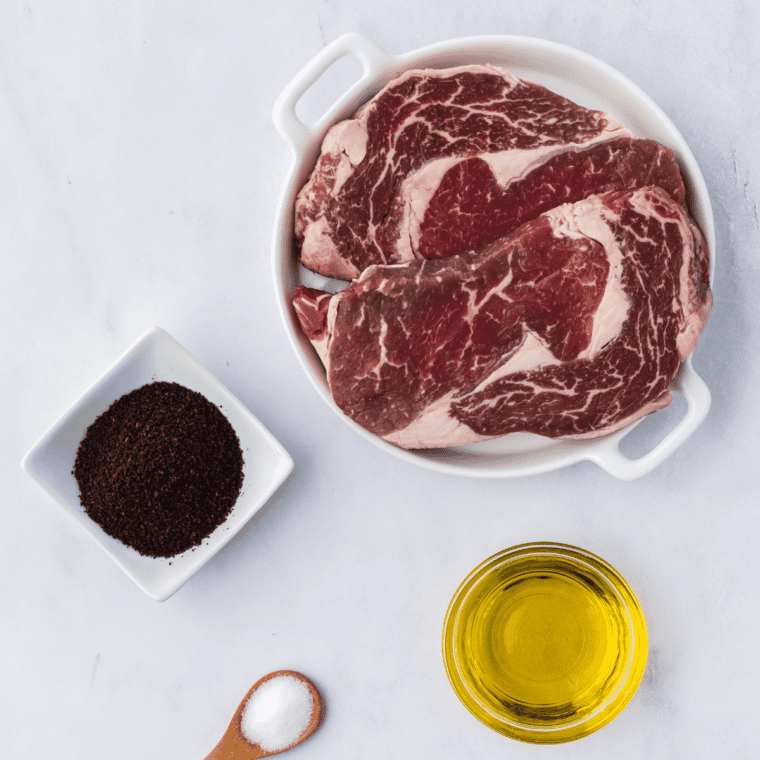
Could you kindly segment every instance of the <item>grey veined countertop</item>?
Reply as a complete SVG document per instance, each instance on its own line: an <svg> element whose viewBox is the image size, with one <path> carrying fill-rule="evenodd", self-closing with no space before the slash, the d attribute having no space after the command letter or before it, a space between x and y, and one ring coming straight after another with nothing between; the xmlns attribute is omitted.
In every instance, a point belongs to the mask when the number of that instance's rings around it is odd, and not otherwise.
<svg viewBox="0 0 760 760"><path fill-rule="evenodd" d="M10 758L203 758L216 743L248 687L272 669L299 669L317 683L326 701L325 722L292 758L533 758L540 752L559 758L607 759L753 757L760 747L755 726L760 528L760 417L759 218L760 152L757 141L760 10L745 2L508 3L485 0L475 6L416 0L370 5L334 0L288 0L271 6L242 0L112 4L84 0L68 3L6 2L0 12L0 319L3 340L0 543L1 754ZM712 391L712 409L702 426L662 466L635 483L620 483L589 462L527 479L480 481L437 474L389 456L355 434L321 401L300 368L276 311L270 267L272 220L290 157L271 120L272 105L283 87L326 44L348 31L362 32L394 55L454 37L499 33L544 38L578 48L612 65L647 92L675 123L698 160L711 195L718 237L714 312L694 356L694 366ZM114 359L153 324L165 328L257 416L293 456L296 470L244 530L167 602L147 598L18 466L25 452ZM605 558L627 578L645 609L651 649L643 682L630 704L611 724L583 740L545 750L507 739L480 724L458 701L446 678L440 651L445 610L460 581L486 557L512 545L537 539L576 544ZM302 106L316 117L323 105L316 94Z"/></svg>

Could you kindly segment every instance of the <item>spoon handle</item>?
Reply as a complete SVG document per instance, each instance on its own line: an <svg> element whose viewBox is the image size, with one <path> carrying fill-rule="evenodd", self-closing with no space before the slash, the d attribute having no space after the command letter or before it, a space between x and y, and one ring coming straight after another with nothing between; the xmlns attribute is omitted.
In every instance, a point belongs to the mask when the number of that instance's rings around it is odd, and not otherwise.
<svg viewBox="0 0 760 760"><path fill-rule="evenodd" d="M247 742L240 737L226 733L210 753L206 756L205 760L255 760L258 758L264 757L268 754L258 747Z"/></svg>

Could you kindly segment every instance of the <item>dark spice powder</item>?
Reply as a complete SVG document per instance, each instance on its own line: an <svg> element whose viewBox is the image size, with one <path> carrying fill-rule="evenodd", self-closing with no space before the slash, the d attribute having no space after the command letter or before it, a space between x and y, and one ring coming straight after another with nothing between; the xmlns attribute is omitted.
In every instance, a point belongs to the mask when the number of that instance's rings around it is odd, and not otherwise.
<svg viewBox="0 0 760 760"><path fill-rule="evenodd" d="M78 450L73 473L79 485L81 502L87 513L108 534L150 557L170 557L196 546L226 519L237 499L243 482L243 456L238 437L224 414L201 394L175 383L153 382L122 396L88 428Z"/></svg>

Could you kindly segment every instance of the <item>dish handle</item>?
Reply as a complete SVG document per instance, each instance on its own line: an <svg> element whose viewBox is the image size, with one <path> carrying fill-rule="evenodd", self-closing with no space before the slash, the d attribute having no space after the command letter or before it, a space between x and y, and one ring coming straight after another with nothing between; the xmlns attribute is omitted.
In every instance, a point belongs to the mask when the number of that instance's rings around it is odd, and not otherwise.
<svg viewBox="0 0 760 760"><path fill-rule="evenodd" d="M599 446L591 451L586 458L594 462L610 474L623 481L633 481L645 475L658 466L678 448L701 424L709 411L711 403L711 395L709 389L693 368L690 356L683 363L671 386L671 390L682 394L689 405L684 417L676 427L658 444L647 454L637 459L631 459L620 453L619 444L629 431L602 442Z"/></svg>
<svg viewBox="0 0 760 760"><path fill-rule="evenodd" d="M363 66L363 73L359 80L337 101L343 105L349 102L381 75L394 69L398 61L388 54L366 37L357 33L349 33L340 37L327 46L302 69L285 88L275 102L272 116L276 127L283 138L297 155L304 150L310 141L324 130L327 113L311 127L303 123L296 114L295 108L300 99L336 61L347 55L351 55L358 59Z"/></svg>

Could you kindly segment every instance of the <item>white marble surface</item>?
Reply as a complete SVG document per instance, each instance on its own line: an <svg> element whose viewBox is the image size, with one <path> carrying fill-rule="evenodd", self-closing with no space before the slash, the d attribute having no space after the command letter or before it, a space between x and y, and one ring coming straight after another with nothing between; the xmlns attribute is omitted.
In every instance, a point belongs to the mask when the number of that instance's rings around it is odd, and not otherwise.
<svg viewBox="0 0 760 760"><path fill-rule="evenodd" d="M739 0L538 3L393 0L380 6L340 0L287 0L270 6L248 0L135 2L6 0L0 8L0 315L4 363L1 377L3 498L0 510L0 758L202 758L212 748L249 685L271 669L295 668L314 678L328 704L324 725L292 758L651 758L754 758L760 749L755 716L758 689L760 438L760 320L757 315L760 160L757 137L760 14L756 4ZM321 402L301 371L276 314L269 267L272 219L288 156L269 118L274 99L296 72L328 42L348 31L360 31L394 54L449 38L495 32L540 37L575 46L611 64L646 90L676 123L701 165L714 204L718 242L715 310L695 356L695 366L714 393L711 413L697 433L665 464L635 484L620 483L589 463L531 479L482 482L433 474L390 457L354 434ZM295 473L243 532L177 594L161 605L147 598L22 471L19 461L39 436L126 347L154 323L163 327L199 359L270 428L296 460ZM626 575L645 608L651 645L646 677L629 707L606 728L578 742L544 749L511 741L482 726L461 706L447 682L440 655L440 631L448 601L465 574L492 553L520 542L545 539L577 544L606 558Z"/></svg>

